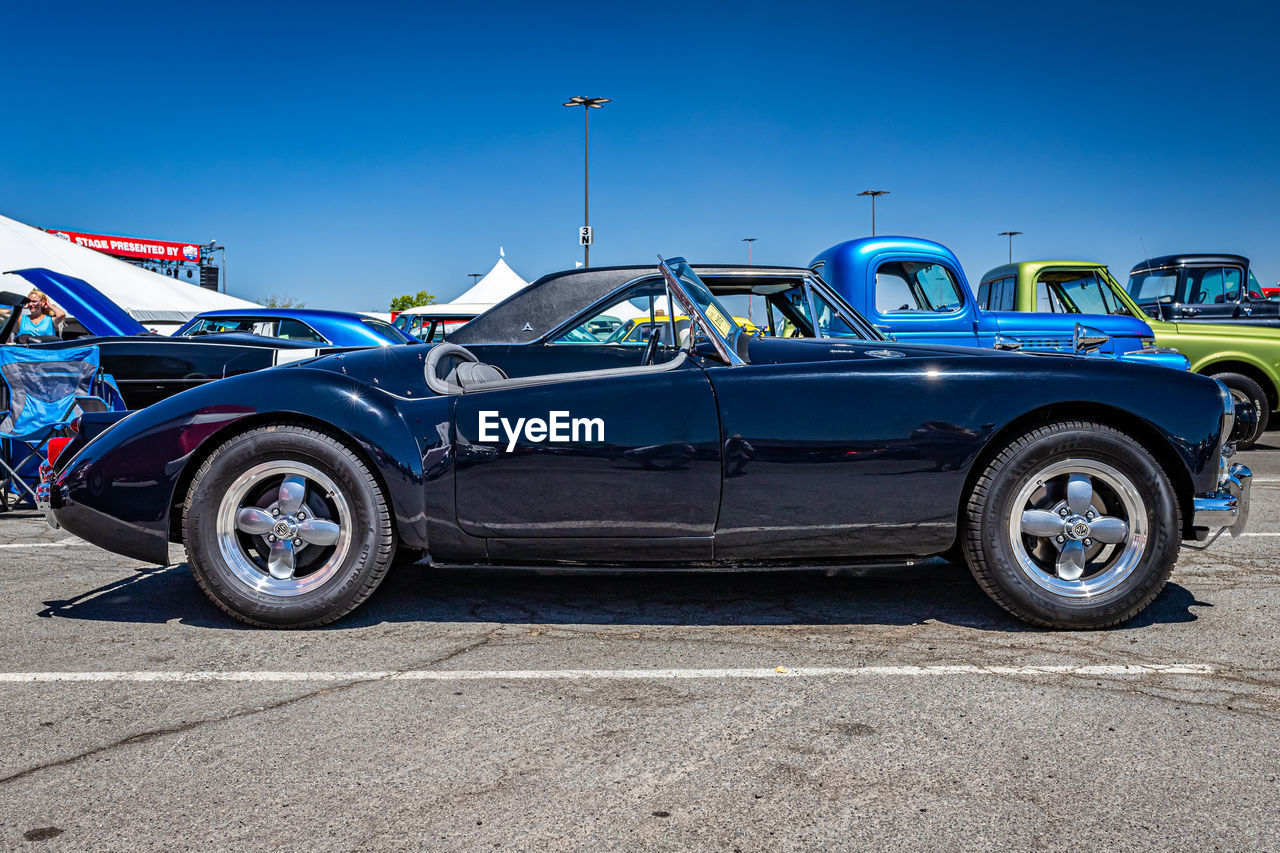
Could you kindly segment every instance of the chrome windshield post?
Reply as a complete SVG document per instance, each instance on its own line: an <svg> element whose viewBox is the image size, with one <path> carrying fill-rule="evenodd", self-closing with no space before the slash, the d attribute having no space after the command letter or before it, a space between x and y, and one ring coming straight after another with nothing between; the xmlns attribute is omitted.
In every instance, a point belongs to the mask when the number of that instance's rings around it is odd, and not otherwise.
<svg viewBox="0 0 1280 853"><path fill-rule="evenodd" d="M736 349L711 320L703 307L690 291L690 287L699 289L704 301L726 322L732 326L733 321L722 308L706 286L696 275L683 258L673 258L660 261L659 269L665 279L670 292L686 311L691 321L701 327L704 333L715 349L720 360L729 366L743 366L746 362L737 354Z"/></svg>

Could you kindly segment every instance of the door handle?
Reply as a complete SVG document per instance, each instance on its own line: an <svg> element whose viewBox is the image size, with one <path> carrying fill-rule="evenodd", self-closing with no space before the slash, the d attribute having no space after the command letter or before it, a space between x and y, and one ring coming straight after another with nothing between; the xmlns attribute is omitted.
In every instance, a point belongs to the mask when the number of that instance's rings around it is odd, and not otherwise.
<svg viewBox="0 0 1280 853"><path fill-rule="evenodd" d="M1199 309L1191 307L1184 307L1182 310L1183 315L1188 316L1195 316L1201 313Z"/></svg>

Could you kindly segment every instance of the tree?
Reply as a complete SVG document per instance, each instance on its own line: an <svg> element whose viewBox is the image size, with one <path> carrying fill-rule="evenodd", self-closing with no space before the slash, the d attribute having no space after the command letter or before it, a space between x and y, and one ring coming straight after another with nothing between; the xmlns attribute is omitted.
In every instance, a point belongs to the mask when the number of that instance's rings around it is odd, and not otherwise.
<svg viewBox="0 0 1280 853"><path fill-rule="evenodd" d="M271 294L262 299L262 304L264 307L280 309L303 308L306 303L285 295Z"/></svg>
<svg viewBox="0 0 1280 853"><path fill-rule="evenodd" d="M436 300L435 296L425 290L421 290L415 295L404 294L400 296L394 297L390 302L389 310L392 312L399 312L411 308L435 304Z"/></svg>

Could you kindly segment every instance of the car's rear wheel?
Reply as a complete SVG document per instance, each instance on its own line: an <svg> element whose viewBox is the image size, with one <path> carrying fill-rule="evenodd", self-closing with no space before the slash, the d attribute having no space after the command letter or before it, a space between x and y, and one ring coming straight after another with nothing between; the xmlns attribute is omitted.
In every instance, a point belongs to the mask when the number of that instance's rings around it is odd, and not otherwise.
<svg viewBox="0 0 1280 853"><path fill-rule="evenodd" d="M1240 438L1237 443L1238 449L1246 449L1253 446L1262 436L1268 424L1271 406L1268 397L1260 384L1249 376L1232 372L1212 374L1212 378L1222 382L1228 389L1236 402L1249 402L1256 408L1257 422L1251 434Z"/></svg>
<svg viewBox="0 0 1280 853"><path fill-rule="evenodd" d="M389 508L375 478L357 455L331 436L303 425L261 426L230 439L215 450L195 474L186 499L183 529L189 564L201 588L227 613L247 623L268 627L311 627L328 623L352 611L375 591L391 565L395 544Z"/></svg>
<svg viewBox="0 0 1280 853"><path fill-rule="evenodd" d="M1003 608L1029 622L1046 627L1088 629L1120 624L1140 612L1161 592L1176 559L1180 542L1179 508L1170 482L1157 461L1140 443L1111 427L1089 422L1057 422L1033 429L1009 444L988 466L975 485L968 502L964 546L968 563L979 585Z"/></svg>

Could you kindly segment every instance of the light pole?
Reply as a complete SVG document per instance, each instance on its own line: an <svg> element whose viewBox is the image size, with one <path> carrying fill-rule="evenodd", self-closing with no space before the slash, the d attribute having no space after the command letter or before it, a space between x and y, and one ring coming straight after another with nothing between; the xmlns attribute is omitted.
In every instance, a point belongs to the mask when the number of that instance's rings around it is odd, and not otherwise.
<svg viewBox="0 0 1280 853"><path fill-rule="evenodd" d="M484 274L480 273L471 273L467 275L473 279L473 288L477 282L479 278L483 277Z"/></svg>
<svg viewBox="0 0 1280 853"><path fill-rule="evenodd" d="M867 190L856 194L859 196L870 196L872 209L872 236L876 236L876 227L875 204L877 197L889 194L890 191L880 190Z"/></svg>
<svg viewBox="0 0 1280 853"><path fill-rule="evenodd" d="M1007 236L1009 245L1009 263L1012 263L1012 237L1025 233L1018 231L1006 231L1004 232L999 232L998 236Z"/></svg>
<svg viewBox="0 0 1280 853"><path fill-rule="evenodd" d="M751 237L742 239L747 245L747 264L752 265L752 245L758 238ZM748 292L748 320L753 322L752 309L752 296Z"/></svg>
<svg viewBox="0 0 1280 853"><path fill-rule="evenodd" d="M584 268L589 268L589 258L590 246L593 241L593 236L590 230L589 217L589 117L591 109L600 109L606 103L611 102L609 98L574 96L562 105L566 107L576 107L580 106L584 108L584 214L583 227L580 233L580 241L584 248Z"/></svg>

